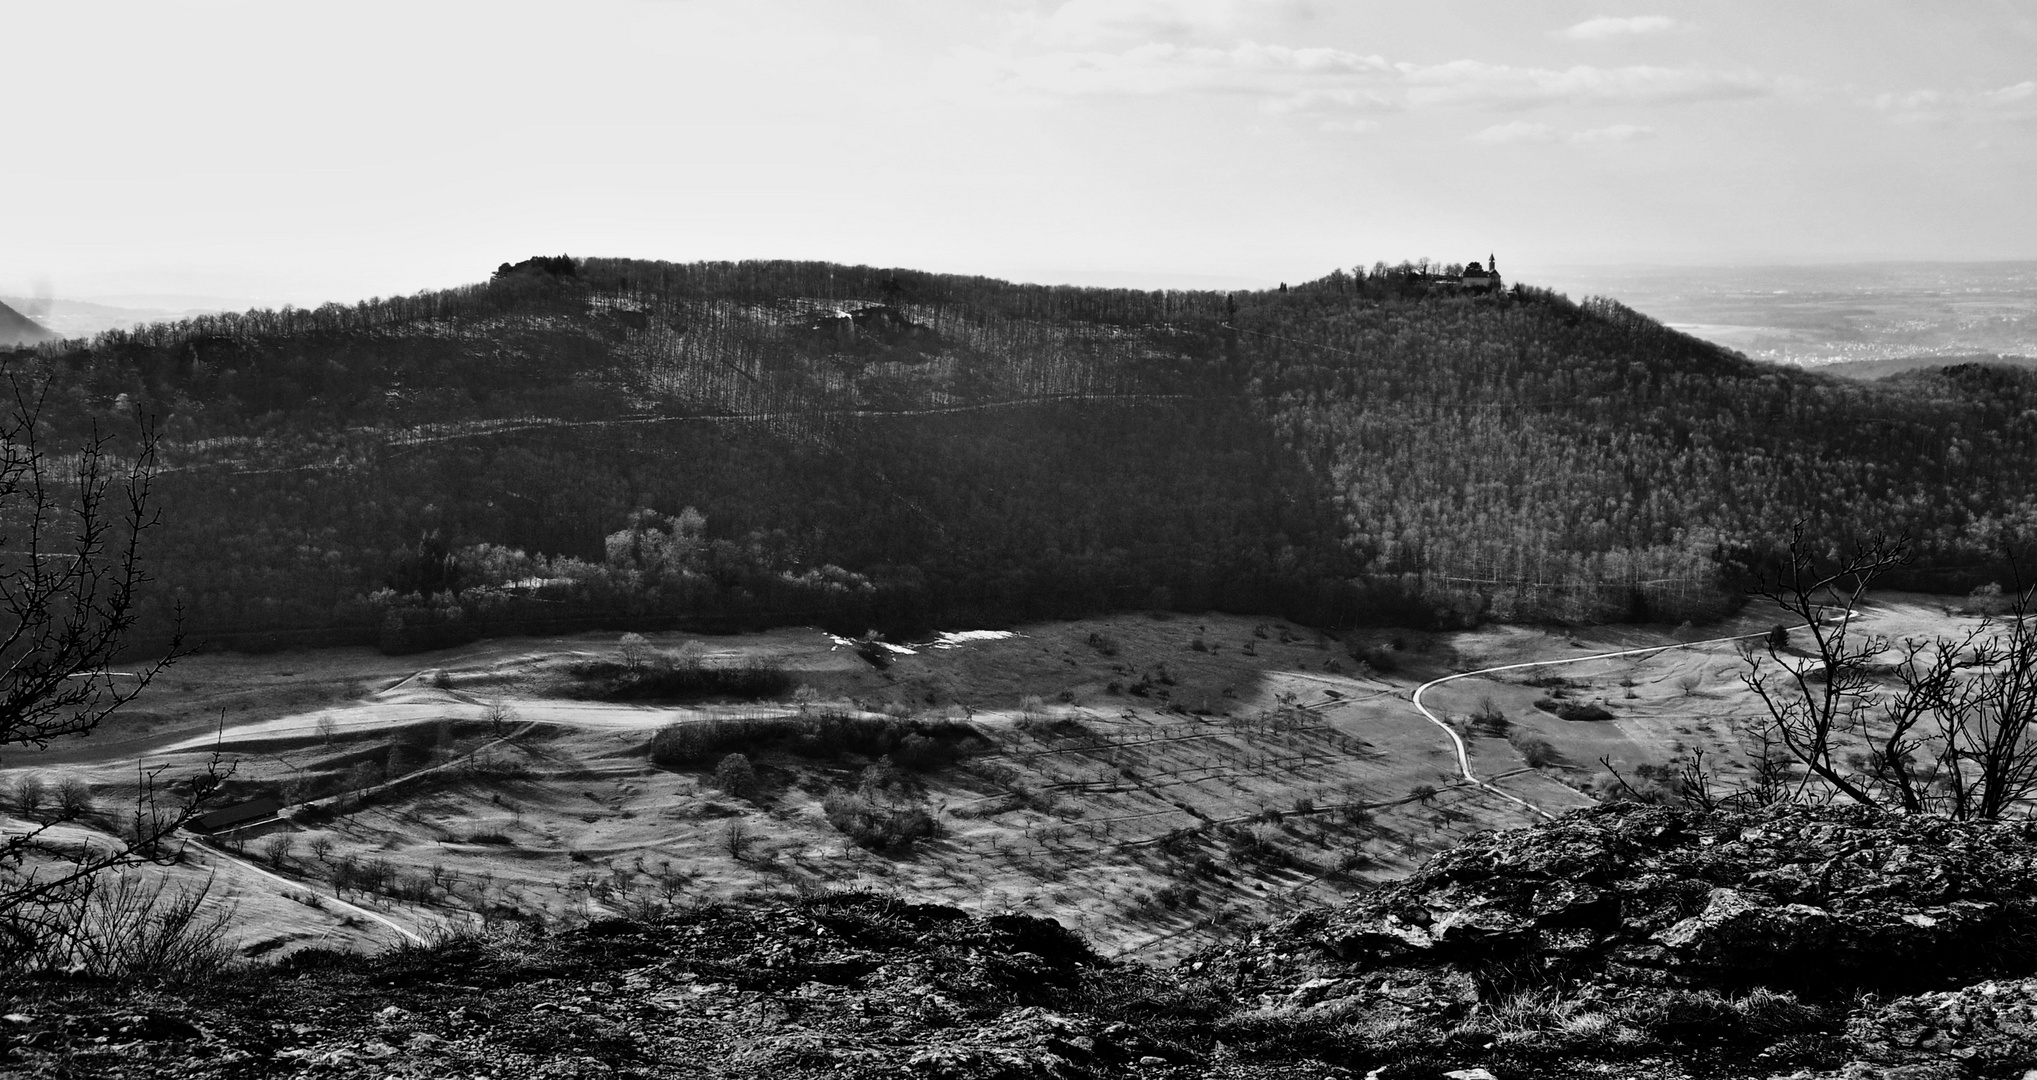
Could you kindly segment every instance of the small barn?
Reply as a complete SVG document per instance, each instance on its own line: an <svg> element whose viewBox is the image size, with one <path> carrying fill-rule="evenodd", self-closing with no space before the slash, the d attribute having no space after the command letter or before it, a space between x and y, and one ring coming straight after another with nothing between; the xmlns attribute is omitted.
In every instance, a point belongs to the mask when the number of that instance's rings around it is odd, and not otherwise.
<svg viewBox="0 0 2037 1080"><path fill-rule="evenodd" d="M281 810L281 804L273 797L262 797L233 805L222 807L198 816L190 821L190 826L197 831L210 833L251 823L276 815Z"/></svg>

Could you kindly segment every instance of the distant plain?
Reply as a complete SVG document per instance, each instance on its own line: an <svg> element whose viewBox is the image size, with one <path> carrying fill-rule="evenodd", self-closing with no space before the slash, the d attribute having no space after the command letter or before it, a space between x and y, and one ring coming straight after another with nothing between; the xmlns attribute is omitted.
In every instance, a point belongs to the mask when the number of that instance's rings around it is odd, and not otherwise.
<svg viewBox="0 0 2037 1080"><path fill-rule="evenodd" d="M1682 331L1762 360L1831 369L1834 373L1872 377L1922 364L1895 364L1891 361L1931 359L1941 363L1979 355L2037 357L2037 262L1872 263L1788 266L1659 267L1560 267L1537 278L1573 296L1606 295Z"/></svg>

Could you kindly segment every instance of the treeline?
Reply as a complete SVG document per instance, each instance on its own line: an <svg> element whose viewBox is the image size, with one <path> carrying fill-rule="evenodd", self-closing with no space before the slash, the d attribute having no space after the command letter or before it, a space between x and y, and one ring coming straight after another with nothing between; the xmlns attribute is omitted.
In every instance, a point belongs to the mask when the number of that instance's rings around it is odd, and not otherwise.
<svg viewBox="0 0 2037 1080"><path fill-rule="evenodd" d="M163 478L167 525L158 562L197 631L246 645L253 634L342 625L389 648L430 646L473 635L602 627L727 629L778 622L816 622L842 632L912 632L940 625L988 625L1147 606L1279 611L1319 622L1355 618L1357 602L1337 540L1337 516L1302 463L1249 414L1226 402L1185 400L1129 404L1058 402L986 412L864 418L840 440L821 444L746 425L682 423L546 430L417 448L334 469L283 469L236 475L194 470ZM642 509L667 506L698 525L650 524ZM677 551L684 559L647 563L632 550ZM417 569L446 558L437 577ZM686 532L678 545L655 538Z"/></svg>
<svg viewBox="0 0 2037 1080"><path fill-rule="evenodd" d="M817 622L848 632L982 625L1150 606L1274 613L1317 624L1703 618L1733 604L1743 569L1798 517L1835 539L1880 527L1909 530L1921 559L1910 582L1965 589L2004 572L1994 546L2031 524L2037 378L1975 365L1864 385L1746 361L1605 301L1578 304L1532 287L1472 298L1436 289L1421 267L1374 265L1291 288L1233 295L1023 286L986 279L815 263L671 264L552 256L503 267L488 284L340 306L213 316L12 351L9 370L48 386L39 432L54 444L147 415L160 432L162 533L150 626L163 629L175 604L196 636L238 645L370 640L396 651L518 631ZM648 545L686 554L655 569L633 554Z"/></svg>

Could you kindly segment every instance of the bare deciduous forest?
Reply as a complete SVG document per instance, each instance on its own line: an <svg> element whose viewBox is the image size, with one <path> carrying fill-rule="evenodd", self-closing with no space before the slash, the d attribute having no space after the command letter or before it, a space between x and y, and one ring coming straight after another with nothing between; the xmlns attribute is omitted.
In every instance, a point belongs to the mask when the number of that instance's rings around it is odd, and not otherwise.
<svg viewBox="0 0 2037 1080"><path fill-rule="evenodd" d="M1144 607L1277 613L1320 625L1464 625L1487 619L1701 621L1738 604L1748 568L1800 519L1814 537L1907 532L1917 559L1891 584L1962 592L2005 576L2000 554L2032 517L2037 375L1970 364L1862 384L1750 361L1600 299L1579 303L1527 285L1476 298L1437 289L1416 267L1376 265L1277 290L1230 294L1062 288L820 263L685 264L550 257L501 268L489 283L342 306L215 316L15 350L10 369L47 392L38 435L65 440L151 418L160 432L162 535L151 554L161 583L143 625L161 637L177 604L194 637L245 648L356 640L402 652L517 630L820 623L850 632L1009 622Z"/></svg>

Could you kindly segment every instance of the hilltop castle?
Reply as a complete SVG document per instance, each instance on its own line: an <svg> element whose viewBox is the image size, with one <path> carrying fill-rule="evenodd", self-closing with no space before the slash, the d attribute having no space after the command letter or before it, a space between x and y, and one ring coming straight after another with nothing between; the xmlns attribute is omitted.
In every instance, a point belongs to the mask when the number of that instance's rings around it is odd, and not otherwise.
<svg viewBox="0 0 2037 1080"><path fill-rule="evenodd" d="M1460 272L1453 264L1427 264L1421 269L1412 271L1412 278L1431 289L1440 290L1447 293L1460 292L1483 294L1494 294L1503 291L1503 282L1497 271L1496 256L1489 254L1486 263L1482 265L1475 260L1463 266Z"/></svg>
<svg viewBox="0 0 2037 1080"><path fill-rule="evenodd" d="M1467 265L1458 279L1458 285L1466 290L1483 291L1499 291L1503 285L1496 267L1496 256L1489 253L1487 263L1483 268L1475 259Z"/></svg>

